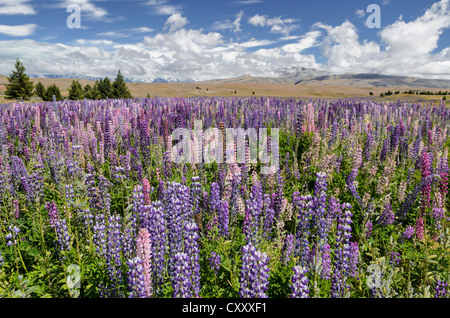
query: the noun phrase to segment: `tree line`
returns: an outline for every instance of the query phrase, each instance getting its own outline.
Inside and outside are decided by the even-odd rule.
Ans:
[[[449,93],[448,91],[440,91],[436,92],[426,91],[411,90],[407,91],[403,91],[402,94],[409,95],[443,95],[443,100],[446,100],[446,95],[450,94]],[[397,95],[401,93],[400,91],[396,91],[392,92],[391,90],[386,91],[388,92],[383,92],[378,96],[382,97],[394,95]],[[372,97],[373,93],[371,91],[369,95],[371,95]]]
[[[37,96],[45,101],[52,101],[54,95],[57,101],[64,99],[58,86],[54,83],[46,88],[40,81],[34,88],[33,83],[25,72],[25,68],[18,58],[15,65],[15,69],[7,78],[9,83],[6,86],[5,94],[7,98],[16,99],[28,100],[33,96]],[[132,98],[131,93],[127,86],[123,76],[119,69],[117,76],[112,83],[108,77],[96,81],[94,85],[87,84],[83,87],[81,83],[77,80],[73,80],[69,89],[69,94],[68,99],[72,100],[91,99],[95,100],[111,98]]]

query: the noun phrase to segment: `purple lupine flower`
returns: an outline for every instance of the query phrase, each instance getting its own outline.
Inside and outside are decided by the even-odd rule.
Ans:
[[[445,281],[437,279],[435,286],[435,291],[434,298],[449,298],[448,287],[448,283]]]
[[[336,139],[338,129],[338,125],[337,121],[334,121],[331,128],[331,135],[330,137],[328,146],[331,147]]]
[[[359,250],[358,243],[356,242],[351,242],[350,245],[349,265],[348,270],[348,276],[351,277],[355,277],[357,273],[357,267],[359,260]]]
[[[367,239],[369,238],[372,232],[372,228],[373,224],[372,221],[369,220],[366,224],[365,226],[366,238]]]
[[[202,186],[200,182],[200,178],[199,176],[195,176],[191,178],[192,182],[190,186],[190,191],[192,206],[194,214],[199,213],[200,211],[200,200],[202,197],[203,191]],[[185,167],[187,167],[186,164]]]
[[[60,251],[66,250],[70,250],[70,237],[66,223],[66,220],[61,217],[57,207],[54,201],[52,201],[45,204],[47,210],[49,214],[49,220],[50,228],[56,229],[55,230],[57,238],[57,242],[59,246]]]
[[[95,222],[93,228],[93,242],[96,248],[96,251],[102,258],[106,256],[106,238],[107,240],[106,231],[106,222],[105,217],[103,213],[101,213],[94,216]]]
[[[307,271],[308,270],[304,267],[300,266],[294,266],[293,269],[293,273],[291,279],[291,291],[290,298],[309,298],[309,291],[308,286],[309,280],[306,275]]]
[[[346,280],[348,274],[350,253],[350,248],[351,228],[350,224],[352,223],[351,216],[352,218],[351,205],[347,203],[343,203],[341,209],[345,211],[340,215],[338,215],[336,238],[337,245],[335,251],[334,267],[333,276],[331,282],[330,297],[335,298],[341,298],[345,296],[348,290],[349,286]]]
[[[16,245],[17,245],[17,237],[20,232],[20,230],[17,226],[13,225],[15,226],[8,226],[8,227],[10,231],[5,237],[5,238],[7,241],[7,246]]]
[[[390,253],[390,257],[389,264],[394,267],[398,267],[401,261],[400,254],[399,252],[394,251]]]
[[[330,244],[326,243],[320,246],[321,250],[322,268],[320,275],[321,278],[326,280],[330,279],[331,271],[331,255]]]
[[[242,247],[242,264],[240,276],[240,281],[239,296],[242,298],[268,298],[267,294],[269,273],[268,262],[269,258],[266,254],[256,250],[256,248],[250,243]]]
[[[106,263],[108,276],[110,284],[105,288],[104,293],[109,297],[120,297],[121,295],[120,286],[122,282],[122,260],[121,256],[123,245],[123,235],[121,229],[121,219],[119,215],[113,215],[108,218],[107,236],[106,253]]]
[[[217,182],[213,182],[212,184],[211,182],[210,196],[210,200],[209,202],[211,211],[217,211],[219,210],[219,206],[221,201],[220,196],[220,188],[218,183]]]
[[[168,152],[164,152],[163,156],[164,174],[166,176],[167,180],[170,180],[172,173],[172,167],[170,158],[171,154]]]
[[[221,256],[215,252],[213,250],[210,254],[211,256],[209,259],[211,269],[213,270],[215,274],[217,274],[220,268],[221,262]]]
[[[285,240],[282,250],[281,257],[281,261],[283,265],[287,265],[291,259],[292,255],[294,251],[294,242],[295,238],[294,235],[289,233],[288,235],[287,233]]]
[[[270,208],[270,206],[265,202],[270,201],[270,198],[268,201],[264,200],[265,205],[264,212],[265,212],[264,217],[264,222],[263,226],[264,236],[267,237],[270,235],[271,231],[271,227],[273,223],[275,217],[275,213],[274,209]],[[267,194],[263,195],[266,196],[270,196]]]
[[[293,195],[293,203],[298,212],[297,216],[298,222],[296,230],[297,236],[296,235],[295,255],[299,257],[300,261],[300,265],[305,266],[307,265],[307,260],[309,252],[310,221],[313,209],[313,199],[311,195],[304,196],[300,196],[299,192],[295,191]]]
[[[143,191],[143,186],[137,185],[133,188],[132,201],[132,210],[129,218],[125,228],[126,235],[124,237],[123,251],[126,259],[132,259],[135,255],[135,250],[137,234],[137,229],[141,228],[146,226],[145,222],[147,221],[147,207],[144,201],[145,197]]]
[[[19,201],[17,200],[13,200],[13,206],[14,216],[16,219],[19,218],[20,213],[19,206]]]
[[[56,228],[56,232],[58,241],[60,248],[60,250],[64,250],[68,251],[71,247],[70,242],[70,237],[66,223],[66,219],[59,219]]]
[[[228,202],[224,200],[222,200],[220,204],[218,213],[219,229],[220,235],[224,237],[228,236],[229,232],[229,217]]]
[[[348,189],[354,198],[355,198],[361,208],[363,206],[362,203],[361,199],[356,189],[355,184],[356,179],[358,174],[358,167],[355,167],[351,172],[347,178],[346,182],[347,186]]]
[[[135,257],[127,261],[128,268],[129,268],[127,273],[128,279],[128,284],[129,298],[147,298],[148,296],[146,292],[146,286],[143,262],[140,257]]]
[[[45,203],[45,206],[49,216],[49,220],[50,228],[56,228],[57,222],[59,218],[59,212],[54,201],[53,201]]]
[[[258,182],[252,186],[252,191],[249,198],[246,202],[246,213],[244,221],[243,230],[246,236],[246,239],[251,242],[255,242],[258,238],[257,236],[260,229],[259,227],[260,219],[261,214],[263,206],[263,199],[261,183]]]
[[[383,227],[393,224],[395,216],[390,203],[387,203],[385,206],[383,211],[378,220],[378,223]]]
[[[443,208],[439,207],[433,207],[431,214],[432,217],[435,221],[435,227],[438,231],[439,230],[442,228],[441,221],[445,216],[445,212]]]
[[[191,293],[192,297],[197,297],[200,292],[200,271],[199,250],[198,241],[199,237],[198,232],[198,227],[196,223],[189,221],[184,224],[184,230],[186,234],[185,238],[185,242],[184,251],[188,256],[191,275],[192,276],[188,278],[192,281],[190,285],[192,290]]]
[[[401,235],[401,238],[404,239],[410,239],[413,235],[415,231],[414,227],[412,226],[408,226],[405,230]]]
[[[383,143],[380,155],[380,161],[382,161],[382,162],[386,160],[388,150],[389,146],[389,140],[387,137],[383,142]]]
[[[173,289],[173,298],[192,298],[191,287],[192,284],[190,278],[192,275],[188,254],[183,252],[179,252],[174,255],[174,275],[172,283]]]
[[[168,252],[171,256],[183,251],[183,221],[188,218],[189,202],[189,189],[188,187],[176,182],[168,183],[168,186],[165,192],[165,199],[164,199],[166,214],[166,221],[168,233]],[[172,278],[174,274],[174,259],[171,257],[168,264],[169,268],[169,272]]]
[[[65,197],[69,207],[73,206],[74,204],[74,194],[73,185],[66,185],[65,188]]]
[[[367,135],[367,136],[364,149],[364,158],[365,162],[369,162],[370,161],[371,153],[371,148],[373,141],[373,137],[371,132],[370,131]]]
[[[282,203],[284,196],[284,186],[285,182],[282,173],[281,169],[279,169],[277,173],[277,182],[276,195],[274,200],[273,207],[275,214],[275,219],[279,219],[281,212],[282,207]]]
[[[318,238],[320,242],[320,245],[323,245],[326,241],[328,235],[329,227],[328,221],[326,215],[326,209],[327,193],[326,195],[327,188],[327,184],[326,180],[327,176],[324,172],[320,172],[316,175],[317,177],[314,189],[313,206],[314,212],[312,215],[311,223],[312,222],[311,226],[317,228],[318,232]]]
[[[149,232],[146,228],[142,228],[138,233],[136,255],[141,259],[143,268],[145,290],[147,298],[151,297],[153,293],[152,278],[152,244]]]
[[[448,177],[449,175],[448,160],[446,156],[446,152],[444,152],[444,154],[439,161],[438,168],[437,166],[438,170],[437,172],[440,177],[439,186],[440,191],[442,196],[446,195],[448,191]]]
[[[26,194],[27,199],[29,203],[35,202],[34,201],[34,192],[30,184],[31,177],[21,177],[20,180],[21,180],[21,184]]]
[[[427,152],[427,149],[425,148],[422,153],[421,158],[420,156],[421,169],[422,179],[426,179],[431,173],[431,161]],[[430,207],[431,184],[424,184],[421,190],[422,194],[421,203],[421,209],[422,213],[424,213],[426,208]]]
[[[155,201],[151,204],[148,215],[147,230],[149,231],[152,244],[152,255],[153,277],[157,286],[157,293],[162,285],[164,275],[163,270],[164,272],[165,257],[167,249],[167,237],[166,228],[167,230],[166,221],[164,215],[165,213],[162,201]]]

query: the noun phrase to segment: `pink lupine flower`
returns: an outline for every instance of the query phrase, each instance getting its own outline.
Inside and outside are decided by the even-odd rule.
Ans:
[[[151,261],[152,254],[151,249],[151,245],[150,234],[146,228],[143,228],[139,231],[136,243],[137,243],[137,256],[143,261],[144,273],[144,280],[147,297],[152,297],[152,284]]]
[[[143,181],[143,187],[144,201],[146,205],[150,205],[151,203],[150,196],[150,192],[151,190],[149,182],[147,178],[144,178]]]

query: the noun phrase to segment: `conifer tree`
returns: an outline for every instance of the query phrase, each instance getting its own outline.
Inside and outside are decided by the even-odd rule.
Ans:
[[[25,72],[25,66],[21,63],[19,59],[16,59],[15,69],[8,78],[9,84],[6,85],[6,89],[5,94],[8,98],[17,98],[27,100],[33,95],[33,91],[34,87],[32,82],[28,76]]]
[[[83,90],[82,86],[80,82],[76,80],[73,80],[71,85],[69,89],[69,99],[72,100],[82,100],[84,97]]]
[[[35,95],[41,98],[42,99],[44,99],[45,91],[46,90],[43,84],[39,81],[35,88]]]
[[[116,78],[112,86],[113,86],[113,97],[116,98],[123,98],[127,99],[128,98],[132,98],[131,92],[129,90],[127,86],[123,76],[119,70]]]

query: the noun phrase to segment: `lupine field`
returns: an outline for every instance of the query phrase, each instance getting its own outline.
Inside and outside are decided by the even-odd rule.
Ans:
[[[447,298],[450,269],[450,239],[448,209],[448,158],[450,111],[444,104],[391,102],[381,104],[370,100],[309,100],[268,97],[238,98],[200,98],[169,98],[67,101],[38,103],[12,103],[0,105],[0,297],[5,298],[267,298]],[[176,128],[194,129],[194,120],[202,120],[203,128],[279,128],[279,166],[275,174],[262,174],[262,162],[212,163],[174,163],[170,155],[176,143],[170,136]],[[273,143],[268,136],[265,151],[271,155]],[[223,147],[226,157],[234,154]],[[247,143],[246,160],[250,156]]]

